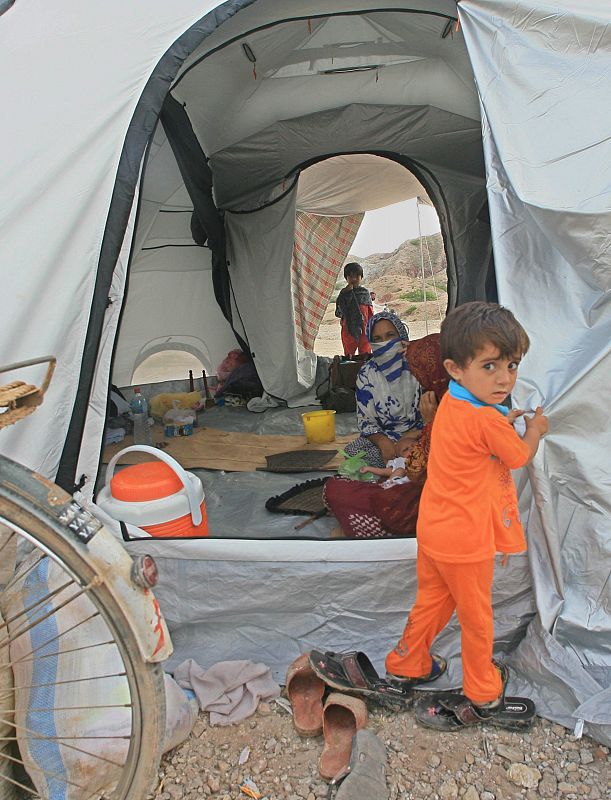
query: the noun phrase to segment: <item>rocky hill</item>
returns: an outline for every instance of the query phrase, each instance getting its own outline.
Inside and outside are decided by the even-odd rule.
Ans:
[[[385,275],[400,275],[411,278],[421,277],[422,271],[422,256],[424,260],[425,277],[446,270],[446,259],[441,234],[422,237],[422,255],[419,239],[407,240],[391,253],[376,253],[364,258],[353,253],[349,254],[347,261],[357,261],[363,266],[365,277],[365,283],[377,282],[379,278]]]
[[[364,268],[364,283],[368,288],[376,293],[376,303],[386,304],[402,317],[411,321],[433,319],[440,321],[445,313],[447,302],[447,277],[445,252],[441,233],[422,238],[422,249],[419,239],[407,240],[391,253],[378,253],[362,258],[355,254],[350,254],[347,260],[358,261]]]
[[[392,252],[373,254],[367,257],[361,257],[355,253],[350,253],[345,262],[356,261],[363,265],[365,286],[375,293],[375,309],[379,310],[385,305],[397,313],[409,326],[411,338],[416,338],[438,330],[447,308],[447,277],[445,253],[441,233],[422,238],[422,256],[419,239],[407,240]],[[337,294],[346,283],[341,273],[321,324],[314,351],[327,356],[342,352],[339,323],[334,314]]]

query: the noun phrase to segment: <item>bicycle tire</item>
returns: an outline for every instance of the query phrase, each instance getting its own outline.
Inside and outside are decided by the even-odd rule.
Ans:
[[[165,728],[165,694],[163,672],[160,665],[145,662],[136,644],[125,612],[116,601],[103,582],[96,583],[94,571],[80,552],[87,544],[76,539],[67,526],[61,522],[58,503],[49,503],[49,487],[57,490],[55,495],[73,504],[72,498],[46,479],[7,459],[0,457],[0,521],[18,534],[26,538],[67,571],[82,587],[92,584],[87,593],[112,635],[123,662],[132,704],[130,745],[120,777],[111,795],[102,794],[115,800],[142,800],[150,791],[156,781],[162,751]],[[7,479],[7,464],[10,471]]]

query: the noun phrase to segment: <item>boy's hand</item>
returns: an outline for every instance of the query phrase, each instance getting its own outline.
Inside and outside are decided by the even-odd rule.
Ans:
[[[525,417],[526,430],[528,431],[532,429],[536,431],[540,437],[544,436],[548,431],[548,419],[543,413],[543,408],[539,406],[535,411],[534,416],[530,417]]]
[[[506,417],[508,421],[512,426],[516,419],[525,414],[525,411],[517,409],[511,409]]]

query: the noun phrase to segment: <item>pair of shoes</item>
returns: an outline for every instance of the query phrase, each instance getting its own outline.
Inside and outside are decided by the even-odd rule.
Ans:
[[[340,652],[311,650],[310,655],[310,665],[317,676],[326,684],[337,691],[360,696],[370,699],[386,707],[405,707],[410,701],[410,694],[400,687],[380,677],[366,654],[360,651]]]
[[[294,727],[300,736],[316,736],[322,733],[324,737],[324,745],[319,764],[320,776],[329,781],[339,780],[347,774],[352,747],[353,738],[358,731],[366,727],[368,720],[367,706],[361,699],[336,692],[329,694],[323,706],[323,698],[326,686],[323,680],[317,676],[310,664],[308,653],[298,657],[288,668],[286,680],[287,694],[292,707]]]
[[[389,682],[405,688],[411,688],[423,684],[431,682],[437,679],[446,672],[447,666],[446,659],[439,655],[435,654],[431,654],[432,662],[431,672],[427,675],[418,677],[406,677],[393,674],[387,672],[386,676]]]

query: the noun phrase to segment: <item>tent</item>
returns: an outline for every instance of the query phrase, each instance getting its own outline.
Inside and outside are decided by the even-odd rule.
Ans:
[[[523,408],[545,405],[552,429],[526,479],[519,477],[520,501],[530,544],[529,555],[496,580],[499,635],[511,657],[521,688],[535,698],[543,715],[611,741],[609,572],[610,446],[605,389],[609,370],[610,183],[609,88],[611,37],[607,2],[555,0],[292,0],[240,0],[131,3],[25,2],[0,1],[0,62],[5,76],[0,185],[2,364],[50,352],[58,357],[56,376],[41,410],[16,429],[3,432],[1,451],[91,499],[97,474],[109,383],[127,383],[141,360],[168,347],[191,351],[210,369],[237,340],[252,351],[265,391],[293,406],[311,401],[317,357],[296,334],[291,264],[296,227],[321,217],[339,220],[425,190],[438,211],[446,250],[450,304],[494,296],[517,312],[534,344],[523,365],[514,400]],[[205,586],[197,612],[200,628],[181,629],[181,598],[168,592],[164,612],[177,623],[177,642],[201,637],[201,648],[225,655],[239,642],[280,670],[310,641],[382,651],[403,615],[413,586],[413,551],[402,542],[249,542],[212,540],[180,550],[174,544],[159,552],[177,586]],[[373,192],[368,174],[382,175],[369,156],[389,163],[388,178]],[[341,161],[348,155],[360,155],[361,178]],[[319,169],[313,188],[301,179],[312,164]],[[395,167],[406,172],[397,185]]]

